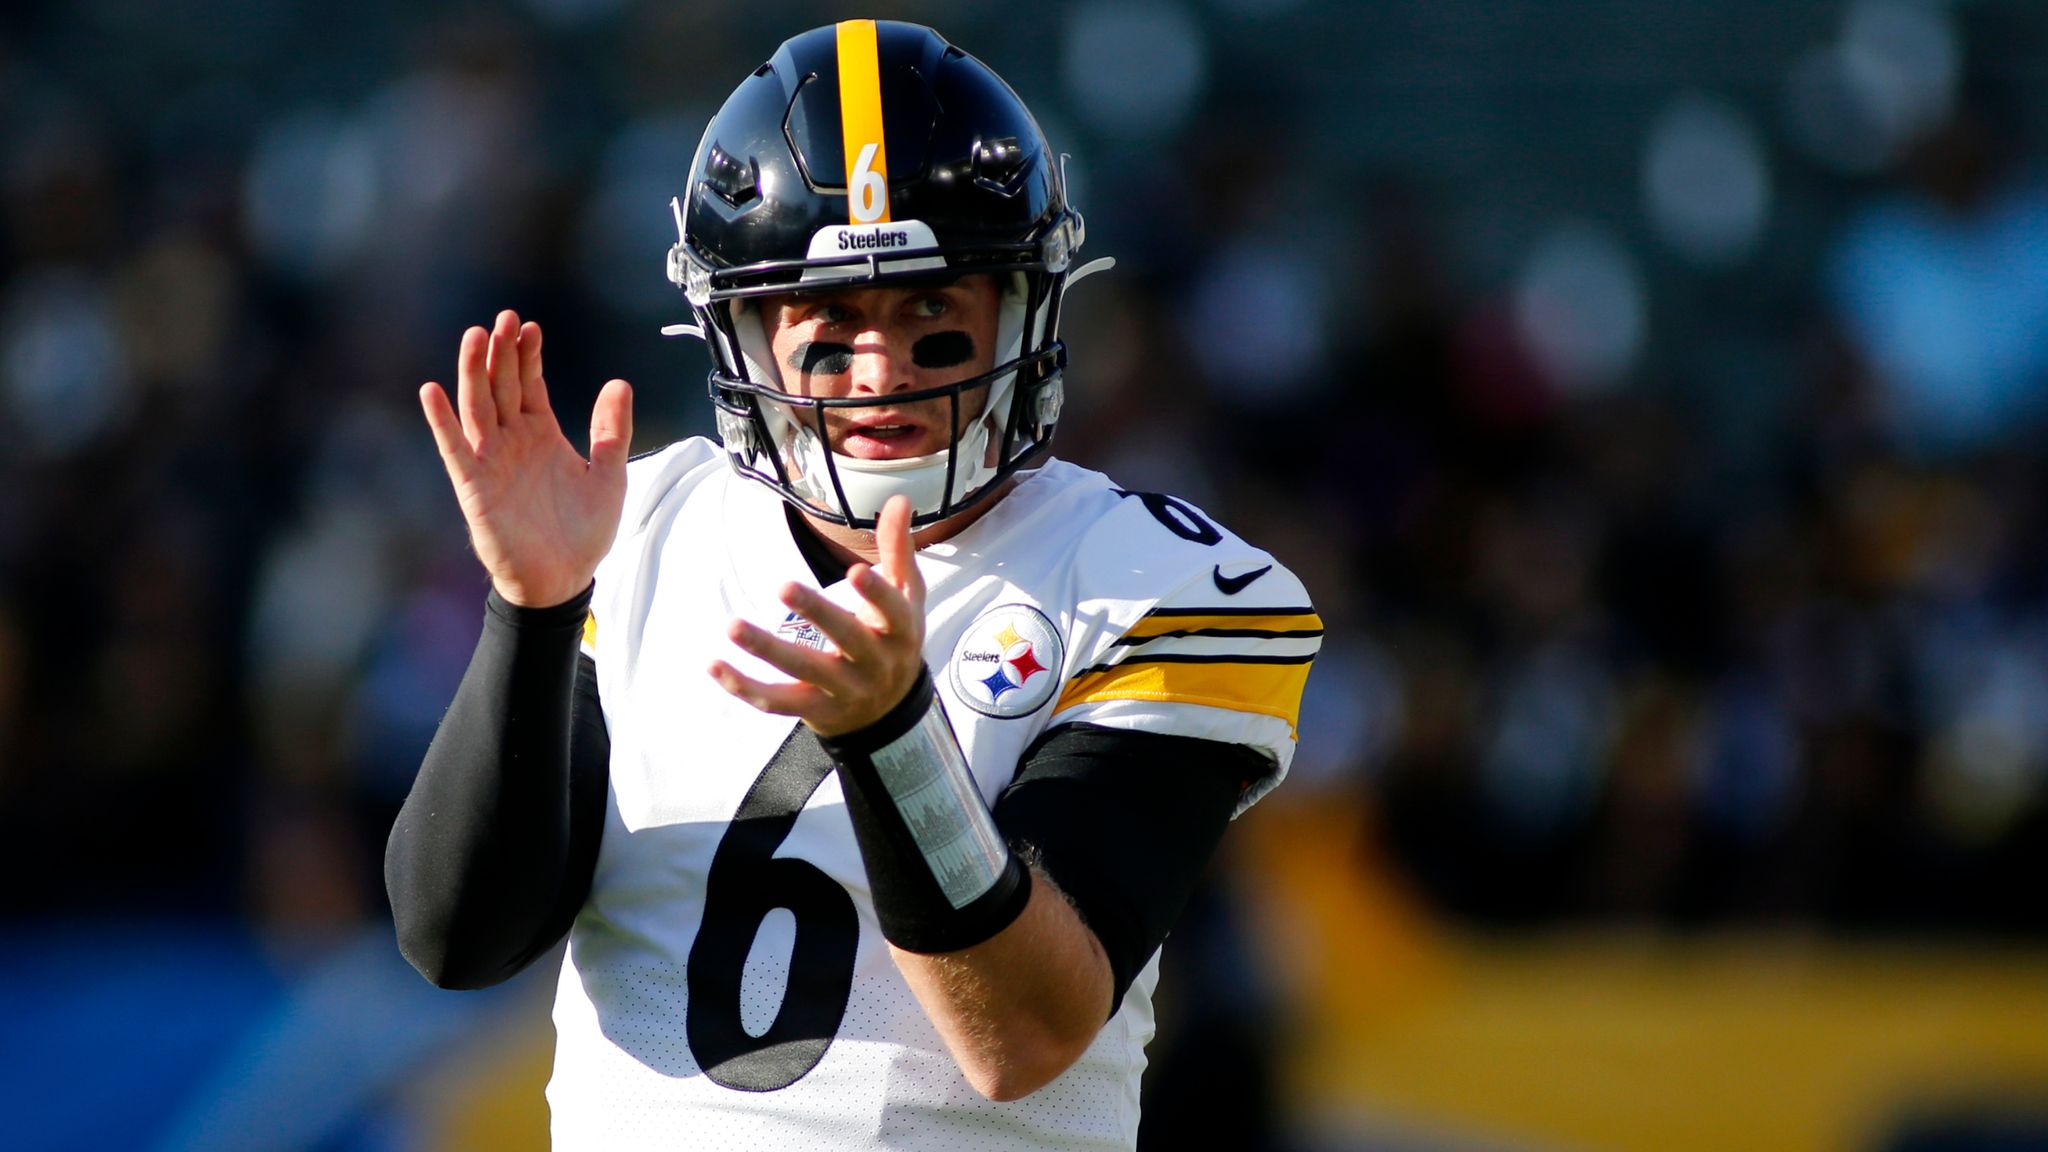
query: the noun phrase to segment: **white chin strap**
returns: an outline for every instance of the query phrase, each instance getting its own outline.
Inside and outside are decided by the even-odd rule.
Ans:
[[[824,508],[841,508],[840,493],[833,488],[834,471],[844,495],[844,509],[853,519],[874,520],[890,497],[901,494],[910,499],[914,517],[932,514],[995,479],[1000,461],[995,460],[1007,422],[1015,371],[1011,371],[987,385],[987,399],[980,415],[963,427],[959,444],[960,459],[949,499],[946,482],[951,450],[894,460],[869,460],[832,452],[811,421],[793,415],[787,406],[763,399],[760,403],[774,442],[788,469],[790,485],[804,498]],[[734,323],[749,376],[780,389],[780,379],[757,312],[749,306],[735,312]],[[1015,360],[1021,350],[1026,307],[1023,275],[1013,273],[999,305],[996,364]]]

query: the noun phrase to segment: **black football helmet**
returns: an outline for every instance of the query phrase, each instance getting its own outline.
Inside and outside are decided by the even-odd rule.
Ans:
[[[721,438],[736,471],[767,484],[803,510],[837,523],[871,528],[889,495],[909,494],[918,526],[944,519],[976,503],[1046,451],[1060,413],[1064,351],[1056,332],[1063,292],[1080,274],[1072,266],[1084,236],[1083,220],[1067,203],[1061,166],[1023,102],[994,72],[925,26],[855,19],[794,36],[738,86],[710,124],[694,157],[687,193],[673,203],[680,238],[669,254],[668,276],[683,289],[698,324],[670,329],[703,335],[714,359],[708,386]],[[950,386],[884,397],[819,399],[784,392],[756,304],[766,295],[990,272],[1003,292],[994,369]],[[951,402],[951,448],[908,460],[861,460],[831,452],[824,425],[828,410],[937,399]]]

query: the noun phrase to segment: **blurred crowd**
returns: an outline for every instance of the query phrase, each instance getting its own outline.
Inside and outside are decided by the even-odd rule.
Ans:
[[[1063,455],[1196,502],[1304,573],[1331,633],[1310,685],[1294,788],[1366,795],[1385,862],[1447,916],[1507,926],[1584,919],[2041,935],[2048,923],[2048,461],[2048,188],[2038,168],[2044,16],[2029,5],[1807,2],[1767,5],[1777,31],[1686,25],[1744,64],[1721,75],[1669,39],[1647,58],[1616,12],[1605,0],[1506,9],[1481,38],[1471,5],[1080,0],[1044,14],[897,4],[990,61],[1042,112],[1090,218],[1089,250],[1121,264],[1075,292]],[[0,861],[9,920],[120,913],[244,916],[287,937],[344,932],[381,916],[381,841],[477,635],[484,588],[414,399],[422,379],[448,379],[460,330],[510,306],[546,326],[551,391],[574,441],[603,378],[636,383],[641,449],[708,429],[701,350],[656,335],[684,306],[662,275],[668,208],[713,101],[784,35],[839,14],[823,3],[723,6],[575,0],[334,8],[236,0],[12,6],[0,29]],[[1608,57],[1568,47],[1605,29]]]

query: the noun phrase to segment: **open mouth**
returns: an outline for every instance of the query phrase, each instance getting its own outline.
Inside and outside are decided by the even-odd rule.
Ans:
[[[888,460],[925,455],[938,449],[930,443],[931,437],[924,425],[903,421],[888,420],[867,422],[847,428],[835,446],[840,453],[859,459]]]

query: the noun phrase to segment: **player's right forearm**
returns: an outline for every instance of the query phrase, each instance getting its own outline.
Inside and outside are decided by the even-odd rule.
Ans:
[[[401,950],[423,975],[442,987],[482,987],[507,979],[559,940],[588,890],[602,820],[606,748],[592,679],[578,702],[578,640],[588,592],[560,606],[525,610],[492,596],[478,648],[392,830],[384,868]]]

